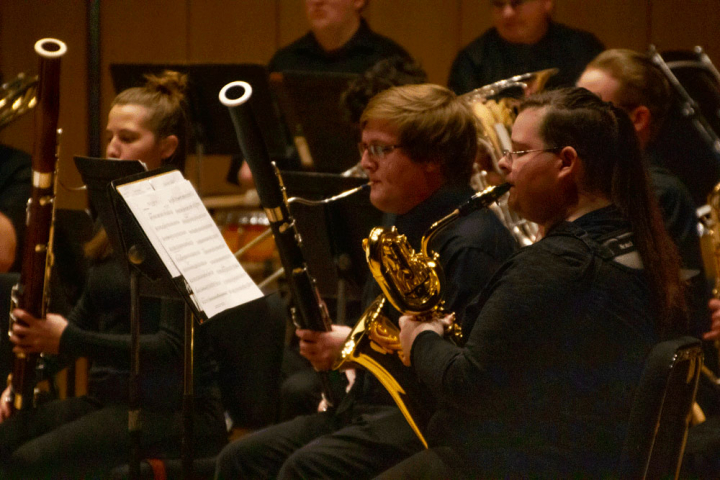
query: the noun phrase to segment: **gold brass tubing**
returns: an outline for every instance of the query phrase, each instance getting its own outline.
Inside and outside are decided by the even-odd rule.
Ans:
[[[267,238],[272,235],[272,230],[268,228],[267,230],[266,230],[233,254],[237,258],[239,258],[252,248]]]
[[[284,274],[284,269],[281,267],[272,274],[259,283],[258,286],[261,290],[268,285],[273,281],[283,276]]]

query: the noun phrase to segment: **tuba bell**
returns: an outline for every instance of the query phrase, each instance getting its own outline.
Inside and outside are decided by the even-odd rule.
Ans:
[[[3,128],[33,108],[34,108],[37,102],[37,94],[38,76],[28,76],[24,73],[19,73],[16,78],[0,86],[0,129]]]
[[[410,245],[405,236],[398,233],[394,226],[389,229],[376,226],[362,243],[371,272],[383,292],[365,312],[350,333],[335,364],[334,369],[351,368],[357,365],[364,367],[374,375],[386,389],[396,403],[420,441],[427,447],[427,443],[422,433],[432,413],[428,406],[428,394],[416,379],[413,372],[403,364],[404,356],[399,339],[399,329],[383,312],[387,300],[402,314],[415,315],[420,321],[429,320],[445,313],[443,296],[445,280],[437,253],[430,251],[430,244],[437,234],[458,218],[480,208],[488,207],[510,189],[508,184],[490,187],[472,197],[465,203],[449,214],[432,225],[422,238],[420,252],[416,253]],[[462,344],[461,328],[453,322],[445,335],[456,344]]]
[[[510,130],[515,120],[520,99],[509,94],[519,90],[521,98],[543,90],[548,79],[559,71],[554,68],[519,75],[492,83],[469,92],[461,96],[471,107],[478,122],[478,142],[480,156],[471,179],[471,184],[476,191],[482,191],[490,185],[496,185],[502,182],[503,175],[499,167],[499,162],[505,150],[511,150]],[[501,199],[491,208],[513,235],[522,247],[534,243],[538,232],[537,225],[523,219],[507,206],[507,197]]]

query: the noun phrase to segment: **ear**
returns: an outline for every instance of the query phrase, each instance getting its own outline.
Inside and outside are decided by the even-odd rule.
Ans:
[[[558,163],[558,178],[562,179],[575,180],[573,179],[579,175],[581,166],[579,157],[577,152],[572,146],[567,146],[562,149],[558,156],[560,160]]]
[[[441,170],[440,162],[436,161],[428,161],[423,163],[423,167],[425,172],[428,173],[439,173]]]
[[[161,158],[164,160],[170,157],[176,150],[178,146],[179,142],[177,135],[170,135],[160,140],[161,154]]]
[[[629,112],[629,116],[635,128],[635,131],[639,133],[644,132],[649,130],[652,118],[651,113],[647,107],[643,105],[640,105]]]

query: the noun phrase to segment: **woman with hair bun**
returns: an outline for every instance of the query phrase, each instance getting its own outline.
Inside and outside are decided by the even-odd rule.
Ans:
[[[10,337],[15,352],[56,354],[60,360],[90,359],[87,395],[46,402],[34,409],[11,413],[7,403],[8,391],[3,392],[0,413],[0,478],[108,478],[112,469],[128,462],[131,444],[128,432],[128,399],[131,350],[129,273],[125,259],[112,249],[104,230],[100,224],[97,235],[85,246],[91,264],[85,289],[78,303],[67,317],[50,313],[42,320],[16,308],[12,313],[27,326],[15,323]],[[140,297],[140,387],[141,457],[176,458],[180,456],[182,436],[182,417],[184,306],[182,302],[148,297]],[[187,134],[184,90],[187,78],[180,73],[167,71],[158,76],[148,75],[145,86],[124,90],[112,102],[107,128],[108,135],[107,158],[142,160],[150,170],[167,163],[183,168]],[[195,337],[194,388],[195,397],[194,438],[196,456],[215,455],[227,440],[222,406],[215,379],[216,368],[205,329],[197,328]]]

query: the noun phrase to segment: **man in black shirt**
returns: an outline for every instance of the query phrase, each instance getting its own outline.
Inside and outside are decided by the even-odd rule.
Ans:
[[[468,478],[614,478],[629,420],[631,403],[648,354],[658,339],[675,334],[682,326],[684,299],[678,257],[654,203],[632,125],[624,112],[584,89],[572,88],[545,92],[525,100],[512,128],[512,149],[499,162],[510,188],[508,205],[527,219],[540,225],[544,238],[512,255],[464,315],[463,332],[467,342],[461,347],[444,340],[445,319],[422,322],[411,316],[402,316],[400,341],[418,378],[432,391],[440,404],[428,427],[428,443],[432,447],[388,471],[382,478],[415,478],[406,473],[420,464],[438,470],[440,465],[450,468],[431,478],[458,478],[458,469]]]
[[[417,252],[420,247],[421,238],[430,226],[472,196],[474,192],[469,186],[470,173],[477,150],[477,134],[474,117],[469,107],[448,90],[440,86],[424,84],[395,87],[374,96],[362,116],[361,164],[368,174],[371,185],[370,199],[373,205],[387,214],[385,225],[395,225]],[[256,433],[226,447],[218,458],[216,478],[370,478],[406,457],[422,449],[422,445],[388,394],[375,378],[363,371],[358,371],[349,392],[336,408],[292,420]],[[478,210],[460,219],[439,233],[429,246],[438,253],[449,287],[444,294],[447,309],[459,312],[482,287],[503,261],[515,250],[513,237],[490,210]],[[349,326],[334,325],[331,332],[298,331],[301,353],[319,370],[329,370],[340,351],[350,330]],[[380,293],[379,286],[371,279],[365,290],[364,303],[367,307]],[[389,307],[386,312],[389,318],[396,320],[400,313]]]
[[[491,83],[517,75],[550,68],[558,68],[559,72],[548,80],[547,87],[570,86],[576,81],[586,64],[603,50],[603,45],[594,35],[553,22],[550,17],[554,6],[554,0],[492,0],[492,17],[494,26],[459,52],[453,63],[448,82],[449,87],[459,95]]]
[[[371,30],[361,14],[367,4],[367,0],[305,0],[307,18],[310,24],[310,31],[302,37],[277,51],[270,61],[268,67],[270,71],[305,71],[355,73],[361,74],[371,67],[379,60],[395,56],[410,57],[406,50],[394,41]]]

